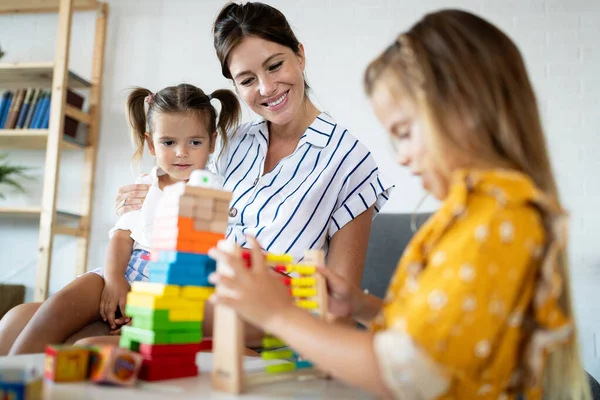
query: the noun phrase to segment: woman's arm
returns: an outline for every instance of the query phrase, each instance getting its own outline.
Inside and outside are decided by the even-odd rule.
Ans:
[[[373,217],[373,207],[370,208],[359,215],[336,232],[330,241],[327,261],[327,265],[330,271],[343,278],[348,283],[350,288],[360,288],[361,284]],[[361,294],[352,294],[358,301],[352,312],[353,319],[365,325],[376,315],[381,307],[381,300],[373,296]],[[326,276],[330,281],[332,276]]]

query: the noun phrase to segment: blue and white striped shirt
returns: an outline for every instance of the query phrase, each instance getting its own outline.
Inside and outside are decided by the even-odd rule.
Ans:
[[[247,234],[254,235],[265,250],[276,253],[289,253],[297,260],[302,258],[305,250],[322,248],[327,251],[329,239],[342,227],[373,205],[376,214],[388,199],[392,185],[381,175],[373,158],[367,148],[328,115],[323,112],[310,126],[301,138],[294,152],[280,161],[271,171],[263,175],[264,162],[267,154],[269,137],[268,125],[263,119],[242,125],[230,139],[229,144],[216,164],[216,171],[225,178],[224,188],[233,192],[227,236],[245,247]]]

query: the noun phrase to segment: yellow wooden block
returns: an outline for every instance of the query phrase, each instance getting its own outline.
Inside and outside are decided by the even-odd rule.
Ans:
[[[203,301],[201,306],[196,305],[195,307],[183,308],[178,308],[169,310],[169,320],[174,322],[197,321],[204,321],[204,305]]]
[[[317,295],[317,290],[314,288],[292,288],[292,296],[297,297],[313,297]]]
[[[192,300],[207,300],[215,292],[215,288],[213,287],[186,286],[181,288],[181,297]]]
[[[307,300],[298,300],[297,302],[296,300],[296,305],[301,308],[308,309],[314,309],[318,308],[318,303],[317,301]]]
[[[268,253],[266,257],[266,259],[268,263],[282,264],[288,264],[294,261],[292,256],[287,254],[279,255]]]
[[[142,293],[130,292],[127,299],[127,303],[132,306],[149,308],[154,309],[163,309],[184,308],[196,306],[198,302],[191,301],[180,297],[171,297],[159,296]]]
[[[151,295],[165,297],[180,297],[181,293],[181,288],[176,285],[168,285],[159,283],[149,282],[141,282],[137,281],[132,283],[132,292]]]
[[[315,266],[311,266],[299,264],[291,264],[293,265],[289,265],[285,266],[288,273],[294,272],[298,273],[302,275],[314,275],[316,272],[316,268]]]
[[[290,283],[292,287],[312,287],[316,286],[316,278],[314,277],[303,277],[299,278],[292,278]]]

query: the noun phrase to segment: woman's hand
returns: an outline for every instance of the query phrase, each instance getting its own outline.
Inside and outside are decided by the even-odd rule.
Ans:
[[[130,286],[125,277],[123,275],[115,278],[109,278],[105,277],[105,286],[101,296],[100,306],[99,310],[101,316],[104,321],[108,322],[111,330],[116,330],[118,324],[125,324],[129,322],[129,318],[125,317],[125,309],[127,297],[127,294],[130,290]],[[118,307],[121,313],[121,317],[117,321],[114,317]]]
[[[141,208],[149,189],[150,185],[148,184],[130,184],[119,188],[115,203],[115,207],[116,213],[119,217],[128,212],[140,209]]]
[[[269,331],[272,326],[293,307],[293,299],[288,289],[281,280],[281,275],[270,273],[270,268],[266,265],[265,258],[260,246],[255,238],[249,236],[248,241],[252,247],[251,252],[252,268],[248,269],[240,255],[236,255],[219,249],[214,248],[209,251],[209,256],[218,262],[230,266],[233,272],[231,275],[220,272],[213,273],[209,277],[209,281],[218,286],[215,294],[209,299],[212,303],[225,305],[232,308],[239,314],[241,318],[256,326]]]
[[[329,296],[328,311],[336,317],[355,317],[363,307],[364,295],[361,290],[353,285],[341,276],[326,267],[318,267],[318,272],[326,279]]]

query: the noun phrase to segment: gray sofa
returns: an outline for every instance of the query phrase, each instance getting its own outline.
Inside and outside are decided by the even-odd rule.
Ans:
[[[362,283],[362,287],[378,297],[383,298],[401,255],[414,233],[411,228],[411,219],[415,220],[417,229],[428,219],[431,214],[380,214],[373,221]],[[596,379],[588,374],[592,392],[592,399],[600,400],[600,385]]]

